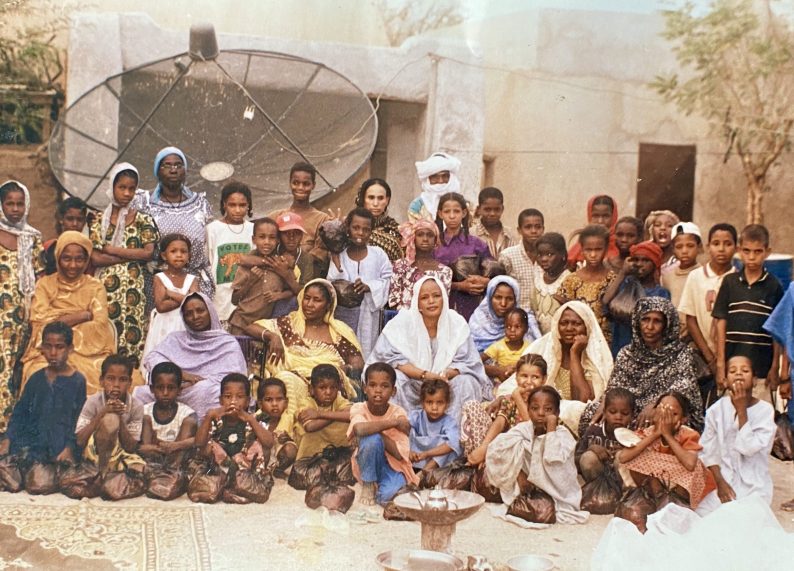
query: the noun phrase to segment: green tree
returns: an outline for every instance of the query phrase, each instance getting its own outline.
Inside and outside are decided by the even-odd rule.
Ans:
[[[650,86],[687,114],[697,114],[707,119],[715,130],[723,134],[726,142],[725,163],[734,153],[740,161],[747,183],[747,223],[763,223],[763,196],[769,189],[767,178],[770,168],[790,145],[791,131],[794,120],[794,63],[791,50],[793,37],[787,24],[775,16],[767,3],[748,0],[713,0],[707,12],[699,13],[690,1],[678,10],[664,11],[665,29],[662,36],[671,42],[681,71],[667,76],[657,76]]]

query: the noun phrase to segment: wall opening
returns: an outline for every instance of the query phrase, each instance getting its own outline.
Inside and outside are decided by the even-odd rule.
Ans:
[[[694,195],[694,188],[696,157],[696,145],[672,145],[641,143],[639,147],[639,155],[636,209],[636,215],[644,220],[651,211],[667,209],[676,213],[682,221],[692,221]]]

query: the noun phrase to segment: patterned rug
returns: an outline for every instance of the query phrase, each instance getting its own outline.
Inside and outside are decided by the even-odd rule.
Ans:
[[[0,523],[14,527],[18,539],[30,543],[29,555],[35,568],[40,568],[43,562],[47,568],[69,568],[67,559],[81,558],[94,561],[85,568],[111,568],[127,570],[210,570],[209,551],[201,508],[196,506],[174,507],[131,506],[122,504],[96,503],[85,500],[64,505],[52,505],[11,503],[6,496],[0,502]],[[12,552],[6,549],[11,545],[4,542],[0,546],[0,559],[7,565],[17,558],[21,563],[26,561],[24,548],[18,547]]]

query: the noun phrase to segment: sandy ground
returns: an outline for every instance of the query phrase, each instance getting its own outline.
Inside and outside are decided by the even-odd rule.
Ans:
[[[341,532],[329,531],[322,527],[297,527],[296,520],[317,514],[304,506],[303,493],[292,489],[282,480],[277,480],[268,504],[260,505],[228,505],[220,504],[203,506],[213,570],[293,569],[297,570],[378,569],[374,559],[380,552],[399,547],[420,548],[420,528],[418,523],[382,521],[363,525],[351,525]],[[512,556],[524,553],[542,554],[552,558],[561,571],[588,570],[591,556],[611,516],[592,516],[588,523],[578,526],[555,525],[545,530],[528,530],[492,517],[486,505],[476,515],[458,525],[452,547],[456,554],[463,557],[473,554],[485,555],[493,564],[503,563]],[[794,496],[794,465],[772,458],[771,469],[775,483],[774,507]],[[62,504],[71,501],[59,495],[33,498],[20,493],[20,500]],[[774,512],[786,531],[794,533],[794,513],[778,511]],[[145,497],[124,502],[131,505],[167,505]],[[190,505],[189,500],[185,496],[168,504],[173,506]]]

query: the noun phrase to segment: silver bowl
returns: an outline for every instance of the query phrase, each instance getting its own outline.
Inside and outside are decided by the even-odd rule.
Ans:
[[[513,557],[508,560],[507,564],[510,571],[551,571],[555,568],[555,564],[550,558],[532,554],[526,554]]]
[[[463,571],[466,567],[462,560],[452,555],[435,551],[400,549],[396,549],[379,554],[376,559],[377,563],[384,569],[390,571]]]

